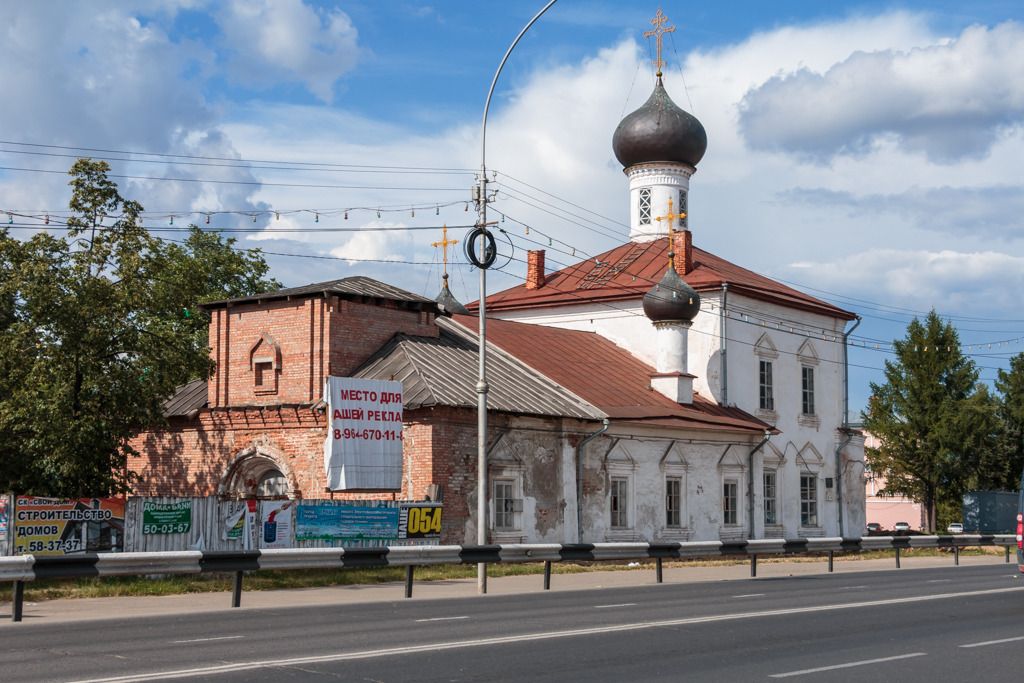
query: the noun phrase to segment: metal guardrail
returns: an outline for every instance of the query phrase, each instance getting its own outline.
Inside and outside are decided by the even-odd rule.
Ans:
[[[294,569],[335,569],[398,566],[406,567],[406,598],[412,597],[414,567],[441,564],[459,564],[544,562],[544,590],[550,589],[551,564],[555,562],[655,560],[656,582],[662,583],[662,560],[701,557],[746,557],[750,559],[751,577],[756,577],[758,556],[828,553],[828,572],[833,570],[834,554],[893,549],[898,568],[902,550],[925,548],[944,548],[953,550],[954,563],[958,565],[960,548],[979,546],[1001,546],[1005,548],[1006,563],[1010,561],[1010,548],[1017,544],[1015,535],[965,535],[951,536],[875,536],[856,538],[837,537],[669,543],[523,544],[473,546],[406,546],[359,548],[270,549],[246,551],[182,551],[96,554],[88,553],[64,556],[32,556],[0,557],[0,581],[13,581],[12,621],[22,621],[25,582],[43,579],[162,574],[234,573],[233,607],[240,606],[243,577],[246,571]]]

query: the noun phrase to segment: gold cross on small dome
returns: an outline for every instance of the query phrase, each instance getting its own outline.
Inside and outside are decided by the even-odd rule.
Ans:
[[[668,243],[669,253],[668,257],[670,266],[674,266],[673,235],[673,229],[674,221],[686,218],[686,212],[673,213],[673,203],[671,197],[668,200],[668,210],[667,215],[655,217],[656,221],[660,222],[664,220],[668,222]]]
[[[668,20],[660,7],[655,16],[650,22],[655,28],[643,33],[643,38],[649,38],[653,36],[656,38],[656,58],[653,62],[656,67],[658,77],[662,75],[661,69],[666,64],[662,59],[663,34],[668,33],[675,32],[676,26],[670,26],[666,28],[663,26]]]
[[[459,240],[449,240],[447,237],[447,229],[446,225],[443,225],[442,232],[443,237],[441,241],[436,241],[431,243],[434,248],[441,247],[443,251],[444,278],[447,278],[447,251],[448,247],[457,244]]]

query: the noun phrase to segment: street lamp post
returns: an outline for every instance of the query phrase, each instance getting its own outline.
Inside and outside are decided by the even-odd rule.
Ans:
[[[556,0],[550,1],[524,26],[508,48],[495,73],[487,95],[483,112],[481,131],[481,163],[476,185],[473,189],[477,213],[476,227],[479,244],[479,261],[482,265],[479,269],[479,364],[476,390],[478,394],[478,480],[477,511],[477,543],[486,546],[488,525],[487,512],[487,397],[489,390],[486,375],[486,272],[488,265],[488,246],[490,242],[486,208],[488,204],[486,162],[486,128],[490,103],[499,76],[509,56],[522,37],[545,12],[555,4]],[[481,594],[487,593],[487,566],[481,562],[478,566],[478,589]],[[472,249],[472,245],[467,243],[467,248]]]

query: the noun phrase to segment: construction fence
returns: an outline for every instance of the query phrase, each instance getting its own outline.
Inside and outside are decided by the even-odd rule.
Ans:
[[[366,547],[440,544],[442,504],[430,501],[246,500],[229,500],[216,497],[145,497],[68,499],[0,494],[0,555],[62,556],[90,552],[142,552],[191,550],[232,551],[283,548]]]

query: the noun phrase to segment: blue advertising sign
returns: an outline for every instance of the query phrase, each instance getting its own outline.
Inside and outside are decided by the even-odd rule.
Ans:
[[[379,540],[390,540],[398,538],[400,509],[396,507],[380,507],[321,504],[299,504],[296,511],[296,528],[295,537],[297,541],[319,540],[334,541]]]

